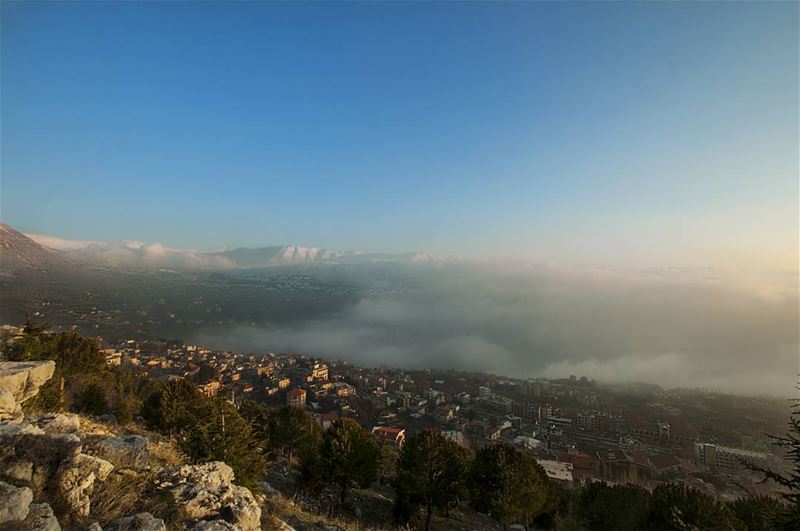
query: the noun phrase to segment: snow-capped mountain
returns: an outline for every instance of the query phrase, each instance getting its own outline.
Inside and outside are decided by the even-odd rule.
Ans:
[[[236,267],[266,267],[280,265],[313,265],[336,264],[361,264],[386,262],[397,263],[420,264],[449,263],[456,260],[449,257],[437,257],[425,252],[407,253],[369,253],[357,251],[340,251],[293,245],[273,246],[253,249],[249,248],[238,248],[217,253],[211,253],[209,255],[223,257],[234,263]]]
[[[257,248],[235,248],[217,252],[201,252],[196,250],[171,248],[158,243],[146,243],[138,241],[105,242],[66,240],[51,236],[28,233],[30,240],[61,255],[92,264],[114,267],[187,269],[198,270],[222,270],[238,268],[258,268],[278,266],[319,265],[349,265],[376,263],[427,264],[451,263],[457,260],[451,257],[438,257],[425,252],[405,253],[369,253],[357,251],[342,251],[295,245],[282,245]]]

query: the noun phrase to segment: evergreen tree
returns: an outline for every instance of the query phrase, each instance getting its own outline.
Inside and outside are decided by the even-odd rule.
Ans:
[[[397,462],[399,459],[399,453],[394,446],[382,440],[378,440],[379,467],[378,474],[378,478],[382,483],[389,484],[393,483],[397,475]]]
[[[420,506],[425,508],[425,519],[424,530],[429,531],[434,507],[448,512],[450,506],[458,500],[465,490],[469,463],[469,452],[454,442],[447,439],[437,431],[427,430],[415,435],[408,440],[401,451],[397,466],[397,476],[395,482],[396,497],[395,510],[401,520],[408,521]]]
[[[772,469],[752,464],[748,464],[749,469],[763,474],[763,481],[772,481],[784,487],[785,491],[782,495],[787,504],[786,510],[776,523],[775,528],[800,530],[800,401],[794,399],[792,406],[792,411],[788,424],[788,430],[784,435],[778,436],[770,435],[773,445],[783,449],[790,463],[789,471],[785,473],[778,472]]]
[[[343,419],[338,421],[326,431],[319,449],[318,463],[313,463],[318,459],[312,454],[308,455],[304,468],[308,466],[309,462],[316,464],[323,480],[338,487],[340,491],[340,500],[343,505],[346,500],[349,490],[354,487],[366,488],[376,479],[378,466],[378,451],[377,444],[373,437],[368,433],[355,421],[351,419]]]
[[[105,391],[102,385],[96,382],[92,382],[86,386],[76,405],[78,410],[83,413],[97,416],[108,412],[108,406]]]
[[[532,458],[516,450],[513,446],[500,444],[485,446],[476,455],[470,474],[470,492],[472,505],[478,511],[488,513],[505,526],[515,523],[520,523],[527,527],[533,519],[543,511],[548,500],[548,480],[542,467]]]
[[[301,408],[295,407],[283,407],[269,418],[269,433],[268,437],[273,447],[285,455],[290,464],[297,450],[304,451],[309,448],[317,446],[322,438],[322,430],[318,423]]]
[[[643,488],[633,485],[608,485],[604,483],[591,483],[582,489],[578,506],[578,513],[589,529],[600,531],[633,531],[641,529],[649,507],[650,493]]]
[[[650,499],[648,509],[643,528],[654,531],[702,530],[712,531],[721,531],[746,530],[745,526],[726,505],[705,494],[684,485],[670,484],[661,484],[654,490]]]
[[[142,414],[148,426],[153,429],[167,433],[171,437],[184,428],[193,424],[200,414],[195,410],[202,405],[207,398],[202,395],[196,387],[185,379],[177,379],[169,382],[161,389],[152,393],[144,403],[142,409]]]
[[[274,422],[275,410],[251,400],[248,400],[243,403],[239,411],[243,418],[250,424],[251,436],[265,458],[270,458],[275,451],[275,446],[271,436],[272,426]]]
[[[239,413],[233,404],[222,398],[204,398],[189,410],[187,422],[181,426],[178,439],[180,447],[193,462],[223,461],[232,468],[239,483],[250,488],[256,488],[266,469],[266,462],[252,439],[250,425]]]
[[[3,347],[3,357],[10,361],[30,361],[53,360],[56,366],[52,377],[44,383],[36,397],[25,404],[25,409],[29,411],[60,411],[72,401],[79,400],[87,381],[104,376],[106,369],[105,359],[99,351],[96,341],[81,336],[73,332],[63,333],[49,333],[47,325],[38,325],[29,320],[23,328],[21,337]]]
[[[786,507],[777,499],[765,496],[754,496],[739,499],[729,504],[729,507],[737,518],[744,523],[748,531],[770,531],[779,529],[785,514]]]

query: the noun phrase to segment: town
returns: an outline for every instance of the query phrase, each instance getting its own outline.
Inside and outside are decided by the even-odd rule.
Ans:
[[[130,366],[157,380],[186,378],[194,382],[205,395],[223,397],[239,406],[248,399],[268,405],[301,407],[325,429],[339,418],[352,417],[388,445],[401,449],[407,437],[431,427],[461,445],[476,449],[494,442],[506,442],[535,457],[550,478],[570,488],[595,481],[624,484],[633,483],[650,489],[663,482],[682,483],[725,500],[745,495],[774,494],[778,488],[747,468],[750,464],[781,470],[785,465],[765,433],[779,433],[790,409],[778,399],[727,395],[695,390],[665,390],[648,384],[603,385],[578,375],[562,379],[517,379],[459,371],[403,370],[394,368],[360,368],[343,361],[325,361],[297,353],[239,353],[218,351],[177,341],[125,339],[113,342],[97,337],[107,364]],[[20,329],[4,324],[2,334],[14,336]]]

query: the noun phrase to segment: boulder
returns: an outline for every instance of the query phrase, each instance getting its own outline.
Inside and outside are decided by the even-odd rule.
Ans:
[[[232,468],[223,462],[215,461],[199,465],[185,465],[167,472],[161,476],[168,484],[173,485],[192,483],[199,483],[214,484],[231,483],[235,477]]]
[[[233,470],[223,462],[212,462],[199,465],[186,465],[162,474],[162,487],[169,488],[185,519],[197,520],[204,519],[215,514],[233,498],[233,491],[231,483],[233,479]]]
[[[55,361],[32,361],[30,362],[0,362],[0,387],[3,391],[0,395],[0,421],[16,420],[20,419],[21,404],[36,395],[39,389],[46,381],[52,377],[55,367]]]
[[[113,523],[109,529],[115,531],[168,531],[164,521],[155,517],[149,513],[143,512],[130,517],[122,518]]]
[[[87,453],[104,459],[110,462],[118,469],[134,469],[146,467],[149,457],[149,442],[147,438],[136,435],[130,435],[122,437],[107,437],[93,440],[87,443],[84,450]]]
[[[46,434],[39,428],[26,423],[0,425],[0,462],[15,461],[27,461],[39,465],[58,465],[65,462],[70,461],[80,454],[82,447],[80,439],[75,434]]]
[[[220,515],[227,521],[237,525],[244,530],[260,530],[261,508],[248,488],[233,485],[233,496],[229,503],[220,511]]]
[[[260,530],[261,509],[249,489],[231,484],[234,477],[232,468],[222,462],[212,462],[200,465],[186,465],[161,474],[161,487],[169,489],[176,504],[180,509],[182,517],[187,520],[209,520],[222,519],[244,531]]]
[[[1,476],[17,483],[31,483],[33,478],[33,463],[29,461],[9,461],[7,462],[0,462],[0,476]]]
[[[69,433],[76,434],[79,438],[83,438],[84,434],[81,430],[80,417],[74,414],[58,414],[43,415],[39,417],[34,421],[36,425],[46,433],[57,434],[62,434]]]
[[[23,522],[21,528],[26,531],[61,531],[61,527],[50,506],[46,503],[30,504],[27,518]]]
[[[33,499],[33,493],[31,489],[26,487],[19,488],[4,482],[0,482],[0,524],[12,522],[19,522],[25,519],[28,515],[30,506]]]
[[[224,520],[212,520],[210,521],[207,520],[198,522],[195,526],[191,528],[194,531],[240,531],[241,528],[235,526]]]
[[[32,424],[27,422],[21,422],[19,423],[0,423],[0,437],[8,438],[27,434],[35,434],[39,435],[44,434],[44,431]]]
[[[4,388],[0,388],[0,420],[5,421],[17,420],[20,416],[20,411],[13,393],[9,390]]]
[[[113,465],[107,461],[96,457],[83,454],[79,454],[72,461],[63,464],[57,473],[57,485],[60,498],[69,511],[74,515],[80,518],[88,517],[90,510],[90,496],[96,480],[104,481],[113,469]]]

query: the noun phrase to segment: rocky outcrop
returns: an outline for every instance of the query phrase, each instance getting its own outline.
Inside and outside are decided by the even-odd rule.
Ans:
[[[33,493],[31,489],[26,487],[19,488],[4,482],[0,482],[0,524],[23,521],[28,515],[31,503],[33,500]]]
[[[61,527],[51,507],[45,503],[31,504],[29,510],[27,518],[21,523],[20,528],[27,531],[61,531]]]
[[[83,518],[88,517],[90,512],[90,496],[94,487],[95,480],[104,481],[114,468],[112,464],[100,458],[84,454],[79,454],[72,460],[63,464],[57,472],[56,483],[60,500],[74,517]]]
[[[113,523],[106,531],[168,531],[164,521],[155,517],[149,513],[144,512],[128,517],[120,519]]]
[[[149,442],[147,438],[136,435],[131,435],[122,437],[107,437],[96,439],[86,440],[84,452],[100,457],[110,462],[118,469],[136,469],[146,467],[149,457]]]
[[[215,520],[211,521],[204,521],[198,522],[195,526],[191,528],[194,531],[238,531],[239,528],[230,523],[223,520]]]
[[[84,432],[81,430],[80,417],[74,414],[64,414],[58,413],[39,416],[32,422],[46,433],[55,434],[74,434],[80,438],[85,436]]]
[[[20,363],[0,362],[0,528],[24,531],[61,531],[57,516],[88,529],[101,530],[97,523],[89,524],[91,509],[93,492],[115,469],[121,474],[139,475],[137,470],[147,468],[150,457],[149,439],[138,435],[115,436],[76,415],[59,413],[27,417],[22,413],[21,404],[32,397],[54,372],[54,362],[32,362]],[[234,471],[222,461],[199,465],[180,467],[160,473],[156,487],[168,492],[174,501],[176,518],[181,521],[181,528],[211,531],[260,531],[261,507],[249,489],[234,484]],[[105,531],[166,531],[165,522],[149,513],[139,513],[116,521]]]
[[[20,420],[22,416],[21,409],[21,403],[37,395],[39,389],[46,381],[52,377],[55,367],[55,361],[33,361],[31,362],[0,362],[0,421],[13,421]]]
[[[231,484],[234,478],[233,470],[223,462],[213,462],[205,464],[181,467],[162,473],[160,487],[170,491],[184,520],[196,521],[221,519],[245,531],[252,531],[260,529],[261,509],[249,489]]]

